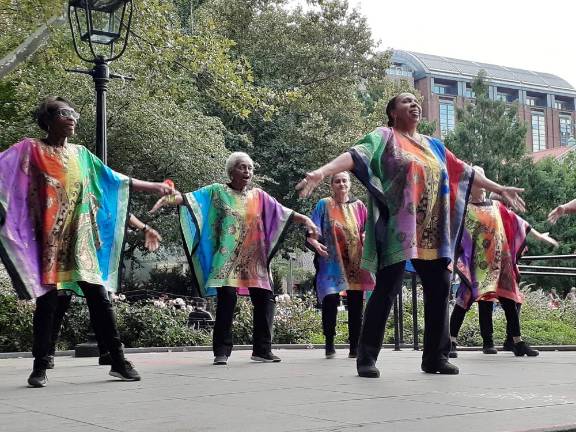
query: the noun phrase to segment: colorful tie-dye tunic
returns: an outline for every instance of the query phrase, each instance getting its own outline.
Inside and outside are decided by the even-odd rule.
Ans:
[[[461,279],[461,283],[456,295],[457,303],[466,310],[475,300],[494,300],[501,296],[522,304],[523,298],[518,285],[520,277],[517,262],[525,247],[527,234],[530,230],[529,224],[498,201],[487,200],[479,204],[469,203],[465,221],[465,227],[461,241],[457,270]]]
[[[333,198],[329,197],[319,200],[312,214],[312,220],[321,229],[321,238],[318,240],[328,248],[329,257],[323,257],[317,254],[315,260],[317,271],[315,279],[315,285],[320,303],[326,295],[338,293],[345,290],[372,290],[374,286],[374,279],[371,273],[360,267],[362,255],[364,229],[367,218],[367,209],[363,202],[355,198],[345,203],[338,203]]]
[[[57,148],[46,145],[41,141],[27,138],[0,154],[0,255],[12,279],[13,284],[20,297],[24,299],[36,298],[54,289],[69,289],[83,295],[76,282],[81,281],[102,285],[112,292],[117,290],[119,279],[119,270],[129,201],[130,179],[111,170],[83,146],[70,144]]]
[[[410,259],[434,260],[444,258],[452,260],[463,222],[464,212],[474,174],[471,167],[458,159],[436,138],[421,136],[421,142],[416,142],[392,128],[382,127],[363,137],[350,151],[354,162],[353,173],[367,188],[370,193],[364,250],[362,264],[364,268],[374,273],[381,268]]]
[[[293,211],[281,205],[273,198],[261,189],[254,188],[244,192],[238,192],[224,184],[213,184],[184,195],[184,202],[180,209],[180,220],[186,252],[197,283],[199,294],[205,296],[216,296],[216,288],[224,286],[236,287],[241,295],[248,295],[248,288],[259,288],[271,290],[269,263],[276,251],[289,224]]]

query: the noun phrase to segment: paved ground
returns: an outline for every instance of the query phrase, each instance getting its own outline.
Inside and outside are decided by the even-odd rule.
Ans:
[[[436,431],[557,431],[576,430],[576,352],[546,352],[537,358],[515,358],[509,352],[487,357],[479,352],[463,352],[456,361],[462,372],[459,376],[428,375],[419,371],[420,353],[409,350],[399,352],[383,351],[378,365],[383,373],[381,379],[360,379],[355,374],[354,360],[346,359],[346,351],[339,350],[337,359],[324,360],[322,350],[277,350],[284,362],[277,364],[257,364],[249,361],[250,351],[235,351],[227,367],[212,366],[210,352],[159,353],[130,355],[144,379],[137,383],[120,382],[107,375],[108,368],[95,366],[92,358],[57,357],[56,369],[49,371],[49,387],[31,390],[24,385],[32,364],[30,359],[0,359],[0,430],[4,432],[29,431],[39,432],[172,431],[280,432],[289,431],[317,432]]]

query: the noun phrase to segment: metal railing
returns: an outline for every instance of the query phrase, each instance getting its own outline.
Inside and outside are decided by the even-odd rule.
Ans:
[[[576,277],[576,267],[552,266],[520,264],[518,265],[521,275],[557,276],[564,277]],[[394,303],[393,311],[394,325],[394,350],[400,350],[402,345],[404,345],[403,302],[403,295],[401,290]],[[419,350],[418,331],[418,311],[416,274],[409,273],[411,278],[412,306],[412,318],[413,350]],[[527,262],[549,260],[555,261],[562,260],[576,260],[576,254],[571,254],[567,255],[524,256],[520,258],[520,262]]]

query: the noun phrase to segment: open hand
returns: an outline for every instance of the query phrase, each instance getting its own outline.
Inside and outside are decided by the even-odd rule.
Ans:
[[[565,205],[560,205],[550,212],[547,219],[549,223],[554,224],[563,216],[566,214],[566,210],[564,206]]]
[[[321,243],[316,239],[312,238],[308,238],[307,240],[308,242],[320,256],[324,257],[328,257],[328,250],[326,246]]]
[[[559,242],[550,236],[548,232],[544,233],[542,233],[542,240],[545,241],[554,247],[558,247],[559,246]]]
[[[523,188],[509,187],[504,187],[501,194],[505,201],[509,203],[509,204],[515,211],[520,212],[525,212],[525,202],[519,194],[525,190]]]
[[[158,249],[162,240],[162,238],[160,234],[154,229],[149,227],[145,232],[144,236],[145,238],[145,248],[152,252]]]
[[[296,190],[300,191],[299,194],[301,198],[309,197],[314,189],[323,181],[324,177],[322,173],[317,170],[307,173],[305,178],[296,185]]]

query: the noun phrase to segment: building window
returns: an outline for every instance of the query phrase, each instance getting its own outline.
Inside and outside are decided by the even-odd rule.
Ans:
[[[571,110],[567,101],[557,100],[555,100],[554,104],[554,108],[560,110]]]
[[[572,120],[570,116],[560,116],[560,145],[564,146],[568,145],[568,142],[571,137],[573,137],[573,131]]]
[[[508,98],[506,94],[505,93],[497,92],[495,99],[497,101],[508,102]]]
[[[532,136],[533,152],[541,151],[546,149],[546,135],[545,118],[543,113],[539,112],[532,112],[531,119],[532,132]]]
[[[447,94],[447,92],[448,86],[439,84],[434,84],[433,88],[433,92],[437,94]]]
[[[475,98],[475,94],[470,85],[471,84],[466,83],[466,87],[464,92],[464,96],[468,98]]]
[[[531,106],[535,106],[536,104],[536,98],[527,96],[526,99],[526,105]]]
[[[387,70],[387,74],[390,75],[404,77],[411,77],[413,76],[412,71],[403,66],[399,64],[392,64]]]
[[[439,111],[440,129],[443,138],[448,132],[453,130],[455,126],[455,116],[454,105],[452,101],[440,101]]]

